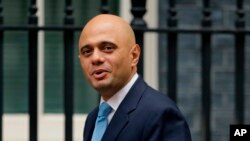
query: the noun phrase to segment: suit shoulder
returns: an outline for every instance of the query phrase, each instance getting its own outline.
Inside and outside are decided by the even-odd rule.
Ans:
[[[142,102],[153,108],[160,110],[172,109],[175,110],[179,111],[179,110],[175,102],[166,95],[148,86],[145,90],[141,100],[142,100]]]

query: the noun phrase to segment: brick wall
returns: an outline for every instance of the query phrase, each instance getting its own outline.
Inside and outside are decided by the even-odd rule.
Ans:
[[[211,127],[212,141],[229,141],[229,125],[233,123],[234,111],[234,69],[235,71],[234,62],[234,36],[231,34],[216,34],[212,36],[212,52],[211,81],[211,90],[212,94],[211,101]],[[200,121],[201,115],[201,45],[200,36],[197,34],[178,34],[178,87],[177,91],[178,97],[178,104],[187,119],[191,129],[193,141],[200,141],[201,129]],[[178,27],[191,26],[200,26],[202,15],[202,0],[181,0],[177,1],[178,19]],[[236,17],[235,13],[236,5],[234,0],[223,0],[217,1],[211,1],[212,15],[212,22],[213,26],[234,27],[234,22]],[[250,125],[250,110],[246,107],[250,107],[250,35],[246,36],[245,56],[246,54],[245,69],[245,122]],[[166,73],[168,69],[166,65],[167,64],[166,57],[167,49],[166,51],[167,41],[165,41],[167,35],[161,34],[159,42],[160,46],[159,58],[160,64],[159,72],[160,84],[160,90],[166,94],[167,89],[166,80],[168,78]],[[165,14],[158,14],[161,16],[159,21],[160,27],[166,27],[166,13],[165,9],[169,7],[166,0],[160,0],[159,8],[159,12]],[[245,1],[244,7],[245,9],[246,26],[250,26],[250,1]]]

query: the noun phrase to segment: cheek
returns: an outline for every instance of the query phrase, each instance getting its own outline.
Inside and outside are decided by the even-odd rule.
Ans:
[[[131,67],[130,62],[131,62],[128,57],[121,57],[120,59],[116,59],[115,63],[114,61],[113,64],[114,69],[120,72],[127,72],[130,68]]]
[[[86,76],[87,74],[87,73],[89,69],[88,66],[90,65],[87,65],[86,61],[82,61],[81,59],[80,64],[82,69]]]

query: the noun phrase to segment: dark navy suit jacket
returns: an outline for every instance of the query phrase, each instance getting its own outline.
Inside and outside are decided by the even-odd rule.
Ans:
[[[174,102],[162,94],[148,86],[140,76],[127,94],[127,95],[121,103],[109,124],[103,136],[102,141],[191,141],[191,137],[190,133],[189,128],[184,118]],[[92,134],[93,132],[98,111],[98,106],[87,117],[84,129],[84,141],[91,141]]]

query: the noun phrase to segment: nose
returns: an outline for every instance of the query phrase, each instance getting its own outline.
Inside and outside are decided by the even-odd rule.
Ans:
[[[99,65],[103,63],[104,62],[104,58],[102,52],[100,50],[96,49],[95,49],[92,55],[92,64],[95,65]]]

